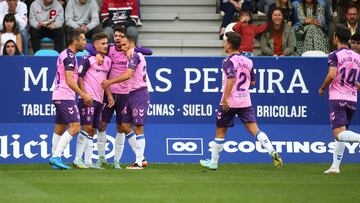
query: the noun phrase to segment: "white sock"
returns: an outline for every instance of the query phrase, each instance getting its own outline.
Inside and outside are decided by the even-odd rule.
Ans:
[[[146,141],[145,143],[145,138],[144,134],[141,134],[136,136],[136,147],[137,151],[136,158],[136,163],[141,164],[143,159],[144,159],[144,153],[145,147]]]
[[[261,144],[268,152],[270,155],[274,150],[274,149],[271,143],[271,142],[265,133],[261,131],[259,131],[256,136],[257,139]]]
[[[52,154],[55,152],[56,148],[61,137],[61,136],[55,133],[53,133],[52,142]]]
[[[86,141],[85,150],[84,161],[86,165],[91,165],[92,163],[93,147],[93,138],[91,137],[87,137]]]
[[[85,149],[86,139],[87,133],[83,131],[81,131],[77,138],[76,149],[76,153],[75,160],[77,160],[81,159]]]
[[[223,152],[223,147],[225,140],[224,142],[224,138],[215,138],[215,142],[212,148],[211,159],[212,162],[217,164],[219,159],[220,153],[222,150]]]
[[[335,140],[335,145],[333,153],[333,162],[331,168],[339,168],[340,166],[343,155],[345,148],[345,143],[343,142],[339,142]]]
[[[70,142],[72,140],[73,136],[67,131],[65,131],[63,135],[61,137],[55,150],[53,154],[53,157],[61,157],[61,156],[63,152]]]
[[[121,158],[123,153],[125,140],[125,133],[119,132],[118,131],[115,139],[115,150],[114,161],[120,161]]]
[[[360,134],[358,134],[352,131],[347,130],[345,131],[344,131],[338,134],[338,137],[339,141],[348,142],[360,142]]]
[[[130,146],[131,146],[131,148],[134,154],[136,155],[136,136],[134,132],[132,130],[132,132],[126,135],[126,137]]]
[[[97,147],[99,156],[105,156],[105,149],[107,140],[106,135],[106,131],[98,131],[97,138]]]

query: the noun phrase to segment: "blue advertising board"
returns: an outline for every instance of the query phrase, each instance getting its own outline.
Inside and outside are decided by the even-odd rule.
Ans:
[[[221,96],[221,82],[222,78],[221,67],[222,57],[147,57],[148,77],[148,88],[151,95],[151,102],[145,127],[146,145],[145,155],[150,162],[196,162],[202,158],[209,157],[215,133],[215,115]],[[332,158],[333,139],[329,122],[327,96],[321,97],[317,94],[328,69],[326,58],[268,57],[253,57],[257,83],[251,90],[252,101],[260,128],[268,134],[276,150],[280,152],[285,162],[330,162]],[[47,162],[51,152],[51,141],[55,111],[51,101],[51,97],[56,69],[56,57],[0,57],[0,87],[3,94],[0,107],[0,163],[36,163]],[[236,127],[229,129],[220,162],[251,163],[265,163],[271,161],[259,143],[245,130],[240,121],[236,121]],[[348,143],[346,147],[344,162],[360,162],[359,143]],[[115,123],[108,126],[107,158],[111,160],[114,154]],[[75,138],[64,154],[64,160],[70,162],[75,158]],[[134,156],[127,145],[121,162],[130,162],[134,160]],[[360,132],[360,117],[357,111],[350,129]],[[96,144],[93,159],[97,158]]]

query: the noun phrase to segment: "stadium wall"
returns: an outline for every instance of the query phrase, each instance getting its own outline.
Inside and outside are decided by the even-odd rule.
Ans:
[[[221,68],[222,57],[147,57],[148,85],[151,94],[151,103],[148,113],[149,115],[145,129],[146,143],[145,155],[150,162],[196,162],[202,158],[210,156],[210,151],[215,133],[215,121],[216,111],[221,95]],[[328,70],[326,58],[266,57],[257,57],[253,59],[256,70],[257,85],[251,89],[253,105],[256,111],[260,128],[268,134],[276,150],[280,152],[285,162],[330,162],[332,158],[333,140],[329,122],[327,96],[322,97],[318,96],[318,90]],[[56,57],[4,57],[0,58],[0,86],[3,93],[0,108],[0,163],[36,163],[47,162],[51,151],[51,141],[55,109],[51,101],[51,97],[56,69]],[[246,132],[240,121],[236,120],[235,127],[229,130],[221,158],[221,162],[252,163],[265,163],[271,161],[258,142]],[[359,162],[359,143],[346,144],[344,162]],[[115,124],[110,124],[108,130],[107,158],[111,160],[114,154],[114,144]],[[74,157],[76,138],[64,154],[65,161],[72,161]],[[130,148],[127,144],[121,162],[130,162],[135,160]],[[350,128],[360,133],[360,117],[357,111]],[[93,159],[97,158],[96,146]]]

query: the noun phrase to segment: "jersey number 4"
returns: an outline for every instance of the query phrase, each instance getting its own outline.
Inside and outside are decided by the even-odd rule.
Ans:
[[[357,69],[351,69],[346,77],[346,68],[342,68],[341,70],[340,68],[340,74],[341,78],[340,82],[343,87],[345,84],[345,82],[351,84],[353,86],[357,85],[356,84],[356,76],[358,75],[357,73]]]

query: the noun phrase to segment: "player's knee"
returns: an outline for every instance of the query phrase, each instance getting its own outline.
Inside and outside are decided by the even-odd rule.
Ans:
[[[136,125],[134,129],[134,130],[137,135],[142,134],[144,134],[144,126],[142,125]]]
[[[107,123],[105,122],[101,122],[100,128],[98,130],[103,132],[104,131],[105,131],[107,127]]]
[[[123,123],[120,125],[120,131],[125,133],[126,134],[130,133],[132,131],[131,126],[131,124]]]
[[[70,134],[74,136],[75,135],[79,133],[80,131],[80,123],[75,123],[77,124],[71,124],[68,130]]]

